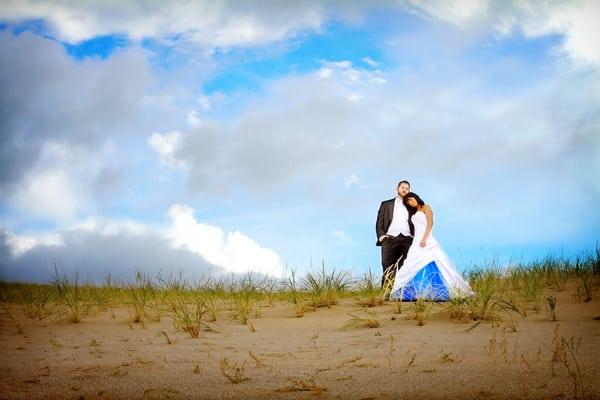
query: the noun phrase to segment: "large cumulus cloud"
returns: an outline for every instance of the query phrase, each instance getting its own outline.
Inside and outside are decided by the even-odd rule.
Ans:
[[[79,63],[67,55],[63,47],[56,42],[27,33],[17,35],[0,31],[0,56],[2,60],[0,77],[0,193],[17,208],[26,206],[22,211],[60,219],[77,211],[77,205],[86,202],[86,192],[93,196],[118,183],[120,176],[119,165],[114,162],[115,143],[139,129],[141,104],[153,78],[143,51],[136,49],[123,51],[106,60],[91,59]],[[35,188],[45,188],[59,195],[64,194],[65,199],[54,201],[63,205],[45,212],[36,204],[40,199]]]
[[[306,31],[317,32],[332,19],[341,18],[354,23],[361,21],[370,11],[384,9],[418,14],[424,18],[442,21],[463,29],[482,31],[491,29],[500,36],[520,32],[532,38],[552,34],[562,34],[565,39],[558,47],[559,52],[574,62],[598,66],[600,62],[600,49],[594,38],[600,35],[595,19],[600,9],[600,4],[594,0],[556,2],[475,0],[458,2],[411,0],[392,1],[388,0],[366,2],[358,1],[308,1],[280,2],[248,1],[241,4],[235,1],[205,2],[172,1],[165,4],[150,4],[141,1],[96,3],[59,1],[15,0],[0,3],[0,12],[5,20],[14,22],[42,19],[50,25],[50,34],[66,42],[75,43],[102,35],[123,34],[135,40],[146,38],[191,42],[209,49],[227,48],[235,46],[256,46],[284,40]]]
[[[125,34],[133,39],[149,37],[166,39],[175,36],[183,37],[188,41],[212,47],[221,47],[254,45],[266,43],[282,39],[306,29],[315,29],[320,26],[324,17],[320,5],[305,1],[296,2],[292,5],[285,2],[247,2],[241,3],[234,1],[208,2],[194,2],[176,1],[165,3],[132,2],[122,3],[109,2],[92,4],[84,2],[76,3],[66,1],[50,2],[28,1],[8,1],[1,4],[0,11],[6,20],[15,21],[44,18],[50,25],[51,33],[62,40],[73,43],[99,36],[116,33]]]
[[[232,273],[240,274],[251,273],[281,277],[283,269],[278,255],[271,249],[261,246],[248,236],[238,231],[226,233],[219,227],[199,222],[189,206],[175,205],[168,211],[169,223],[165,226],[154,226],[135,221],[100,219],[92,219],[51,234],[16,235],[4,229],[0,230],[0,277],[5,280],[18,280],[46,282],[52,278],[56,266],[60,272],[73,276],[77,274],[84,280],[100,283],[109,273],[114,277],[124,280],[130,280],[136,270],[152,274],[162,273],[167,275],[180,272],[192,278],[217,277]]]

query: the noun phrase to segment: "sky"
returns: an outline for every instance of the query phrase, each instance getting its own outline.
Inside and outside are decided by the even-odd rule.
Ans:
[[[355,1],[125,1],[9,0],[0,2],[0,279],[49,282],[56,271],[99,283],[108,275],[129,281],[138,269],[149,274],[181,273],[196,278],[253,272],[277,278],[320,268],[347,270],[357,277],[369,270],[381,274],[380,249],[376,246],[375,221],[380,202],[394,197],[397,183],[404,178],[434,211],[434,235],[461,272],[493,263],[510,265],[544,259],[548,255],[571,258],[594,250],[600,240],[600,38],[600,0],[546,1],[439,0]]]

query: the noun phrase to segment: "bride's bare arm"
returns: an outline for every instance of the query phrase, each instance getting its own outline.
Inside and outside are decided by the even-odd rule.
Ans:
[[[426,216],[427,222],[427,226],[420,244],[421,247],[425,247],[433,226],[433,212],[430,206],[426,204],[422,207],[422,210]]]

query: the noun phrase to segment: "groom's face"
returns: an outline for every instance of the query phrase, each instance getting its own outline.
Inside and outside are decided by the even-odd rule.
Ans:
[[[398,195],[403,198],[404,196],[410,192],[410,187],[409,185],[405,183],[401,183],[397,188]]]

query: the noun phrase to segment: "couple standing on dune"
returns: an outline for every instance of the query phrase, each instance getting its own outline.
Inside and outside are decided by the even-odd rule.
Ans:
[[[472,290],[442,249],[432,234],[433,222],[433,210],[416,193],[410,192],[410,182],[403,180],[397,184],[397,197],[382,202],[379,209],[376,224],[377,246],[381,246],[381,257],[383,270],[382,285],[387,294],[386,298],[411,301],[423,298],[439,301],[447,300],[451,297],[472,295]]]

